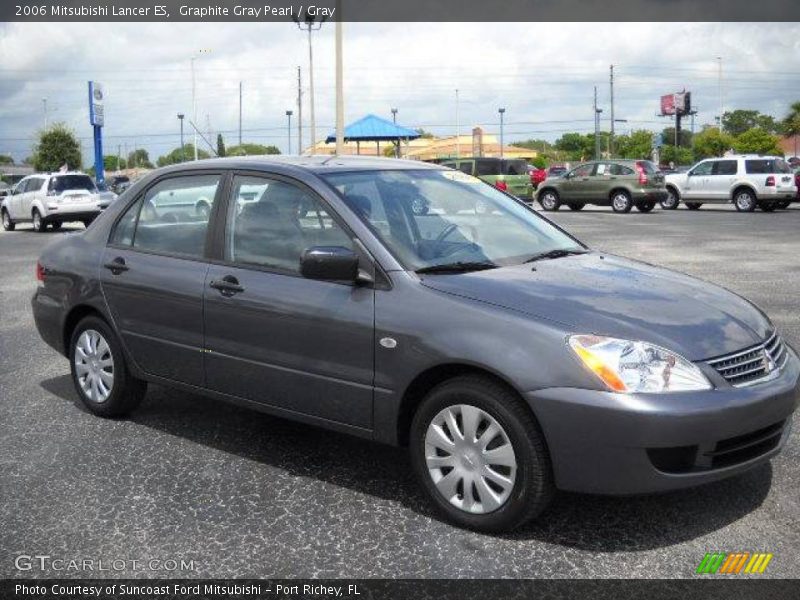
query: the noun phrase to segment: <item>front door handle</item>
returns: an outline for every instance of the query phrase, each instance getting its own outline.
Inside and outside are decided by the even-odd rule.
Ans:
[[[113,275],[118,275],[126,271],[130,268],[126,265],[124,257],[117,257],[109,263],[104,264],[104,267],[110,270]]]
[[[237,293],[240,293],[244,291],[244,287],[240,285],[237,279],[234,276],[228,275],[219,280],[212,280],[209,284],[211,288],[218,290],[223,296],[230,297]]]

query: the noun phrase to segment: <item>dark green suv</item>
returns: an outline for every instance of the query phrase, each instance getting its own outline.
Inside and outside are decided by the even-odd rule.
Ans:
[[[583,163],[560,177],[546,179],[541,185],[536,195],[538,201],[546,211],[556,211],[563,203],[573,210],[580,210],[587,204],[611,206],[615,212],[628,213],[635,205],[640,212],[650,212],[656,204],[667,197],[663,175],[654,163],[644,160],[621,160],[610,159]]]

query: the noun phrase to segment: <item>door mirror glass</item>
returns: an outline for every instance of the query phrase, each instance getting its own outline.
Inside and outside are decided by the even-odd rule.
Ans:
[[[358,258],[353,250],[339,246],[315,246],[305,250],[301,256],[300,269],[303,276],[310,279],[336,281],[347,281],[352,282],[356,280],[358,275]]]

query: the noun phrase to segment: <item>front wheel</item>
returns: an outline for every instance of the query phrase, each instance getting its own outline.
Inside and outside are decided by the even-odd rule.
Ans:
[[[686,205],[689,210],[699,210],[702,205],[702,203],[691,202],[687,202]]]
[[[676,191],[672,188],[667,188],[667,197],[660,202],[662,209],[668,210],[672,210],[677,209],[680,201],[679,197]]]
[[[2,226],[5,231],[15,231],[15,223],[11,220],[10,216],[6,210],[2,210]]]
[[[38,233],[44,232],[47,227],[42,218],[39,210],[34,208],[32,212],[32,220],[33,230]]]
[[[639,212],[648,213],[652,211],[655,207],[655,201],[644,201],[639,203],[635,206]]]
[[[757,205],[757,200],[753,192],[749,190],[738,190],[734,197],[734,204],[738,212],[753,212]]]
[[[535,517],[543,511],[551,499],[554,487],[549,455],[541,432],[531,412],[513,392],[501,384],[479,376],[463,376],[441,383],[422,401],[413,420],[410,435],[411,458],[417,477],[430,499],[448,519],[464,527],[485,532],[508,531]]]
[[[624,190],[618,190],[613,193],[611,199],[613,212],[622,213],[629,213],[633,206],[633,202],[629,193]]]
[[[146,383],[132,377],[127,368],[121,348],[113,331],[101,318],[90,316],[83,319],[74,330],[70,344],[70,361],[73,383],[79,397],[88,410],[96,415],[104,417],[116,417],[125,415],[135,409],[141,401],[146,391]]]
[[[539,201],[543,209],[547,211],[557,211],[561,204],[559,194],[555,190],[549,189],[540,194]]]

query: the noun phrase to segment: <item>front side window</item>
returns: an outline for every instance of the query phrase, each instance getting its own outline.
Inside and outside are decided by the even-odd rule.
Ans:
[[[204,255],[209,218],[221,177],[216,174],[183,176],[162,181],[152,187],[126,210],[116,226],[110,242],[115,245],[132,246],[139,250],[198,258]]]
[[[593,164],[585,164],[577,167],[570,172],[570,177],[587,177],[592,175],[595,165]]]
[[[232,189],[233,195],[228,218],[226,259],[239,264],[252,265],[299,274],[301,257],[305,249],[317,246],[338,246],[352,249],[353,245],[350,237],[331,216],[319,200],[303,189],[295,185],[281,181],[251,176],[235,177]],[[362,211],[371,203],[366,195],[360,195]],[[369,194],[369,189],[361,189],[362,194]]]
[[[519,203],[476,178],[457,172],[441,170],[387,170],[382,171],[331,173],[323,176],[339,193],[348,205],[407,269],[415,270],[455,263],[479,263],[489,267],[519,263],[538,254],[555,250],[583,250],[580,244]],[[367,187],[374,191],[370,197],[358,192]]]
[[[694,168],[690,173],[690,175],[695,176],[706,176],[711,174],[714,162],[711,161],[701,163]]]

